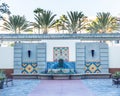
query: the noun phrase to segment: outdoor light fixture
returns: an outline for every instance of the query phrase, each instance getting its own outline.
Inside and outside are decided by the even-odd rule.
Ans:
[[[28,50],[28,55],[29,59],[31,55],[31,51],[29,50]]]
[[[95,50],[92,49],[91,52],[92,57],[94,57]]]

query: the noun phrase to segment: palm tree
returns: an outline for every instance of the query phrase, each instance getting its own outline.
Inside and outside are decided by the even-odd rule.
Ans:
[[[91,22],[93,23],[88,24],[87,31],[91,33],[96,33],[100,31],[99,29],[101,29],[101,27],[97,22],[93,21]]]
[[[112,15],[108,12],[106,13],[102,12],[102,14],[100,11],[98,14],[97,12],[96,20],[94,21],[90,24],[89,25],[88,29],[90,32],[99,33],[106,33],[104,32],[108,33],[118,29],[119,27],[118,22],[117,24],[117,19],[115,17],[111,16]]]
[[[2,14],[6,14],[10,15],[11,13],[9,9],[9,7],[6,3],[2,3],[0,6],[0,11]],[[3,16],[0,16],[0,18],[3,18]]]
[[[44,11],[42,8],[38,8],[33,11],[35,14],[35,19],[37,21],[33,23],[34,28],[37,28],[38,30],[39,35],[40,34],[40,30],[41,26],[40,25],[40,21],[39,23],[40,19],[39,20],[40,16]]]
[[[56,29],[58,33],[60,30],[60,26],[61,28],[62,24],[60,20],[61,19],[57,19],[55,22],[55,24],[53,25]]]
[[[33,23],[34,28],[37,28],[38,30],[39,35],[40,33],[41,24],[40,21],[40,14],[36,15],[36,13],[34,18],[36,22]]]
[[[54,19],[56,15],[54,15],[56,14],[52,15],[53,13],[50,11],[46,11],[42,13],[41,18],[41,28],[43,29],[43,33],[47,34],[45,33],[47,33],[49,28],[53,27],[54,23],[55,25],[55,20]]]
[[[62,15],[61,17],[60,15],[60,18],[56,20],[55,21],[54,27],[56,28],[57,32],[60,32],[58,31],[63,30],[63,34],[65,29],[66,31],[65,24],[66,20],[67,22],[67,16],[66,15]]]
[[[84,14],[82,12],[74,11],[73,12],[71,11],[69,12],[67,12],[67,18],[68,18],[66,23],[66,27],[69,32],[72,33],[76,33],[82,29],[83,27],[84,18],[85,18]]]
[[[47,34],[48,33],[48,29],[52,27],[53,27],[54,23],[55,25],[55,20],[54,19],[56,15],[54,14],[50,11],[44,11],[40,14],[39,15],[35,15],[36,25],[37,28],[41,28],[42,29],[44,34]]]
[[[60,17],[61,26],[64,34],[64,30],[66,30],[66,26],[65,25],[67,24],[65,24],[67,21],[68,20],[66,15],[63,15],[61,16]]]
[[[33,11],[34,13],[39,15],[40,14],[44,11],[43,9],[39,8],[38,8]]]
[[[12,16],[10,16],[8,20],[3,19],[4,21],[4,23],[2,27],[7,30],[14,32],[15,34],[19,33],[20,35],[21,31],[31,31],[31,28],[29,28],[30,24],[26,19],[24,16],[14,15]]]

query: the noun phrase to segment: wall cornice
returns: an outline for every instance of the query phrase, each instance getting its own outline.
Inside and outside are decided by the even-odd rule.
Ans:
[[[108,40],[112,41],[113,40],[120,40],[120,33],[110,33],[108,34],[0,34],[0,40],[3,41],[33,41],[48,40],[84,40],[91,41],[89,40],[93,41]]]

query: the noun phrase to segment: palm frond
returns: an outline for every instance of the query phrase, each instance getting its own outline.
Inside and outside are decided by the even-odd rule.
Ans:
[[[71,11],[69,12],[67,12],[68,18],[67,16],[68,19],[66,23],[66,27],[69,32],[75,33],[81,30],[83,26],[83,24],[84,20],[83,22],[84,14],[82,12],[74,11],[73,12]]]
[[[111,15],[108,11],[107,13],[103,12],[101,13],[102,12],[97,13],[96,20],[97,21],[93,21],[91,25],[90,25],[88,29],[90,30],[88,31],[94,31],[92,32],[97,31],[99,33],[103,33],[108,32],[106,33],[111,32],[115,30],[118,30],[119,26],[119,24],[117,22],[116,18],[112,16]]]
[[[4,20],[3,28],[5,29],[16,33],[20,33],[21,31],[25,31],[27,29],[29,29],[27,28],[31,25],[29,23],[24,16],[14,15],[12,16],[10,16],[8,20]]]
[[[36,21],[35,25],[38,29],[39,28],[43,29],[43,33],[47,33],[49,28],[53,27],[54,23],[55,25],[55,20],[54,19],[56,15],[57,14],[54,14],[50,11],[45,11],[40,14],[38,15],[35,15],[35,19]]]

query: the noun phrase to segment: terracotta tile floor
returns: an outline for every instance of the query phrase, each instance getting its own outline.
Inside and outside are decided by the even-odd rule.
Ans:
[[[42,80],[38,85],[28,96],[96,96],[93,94],[92,93],[86,86],[85,88],[84,84],[79,80]]]

